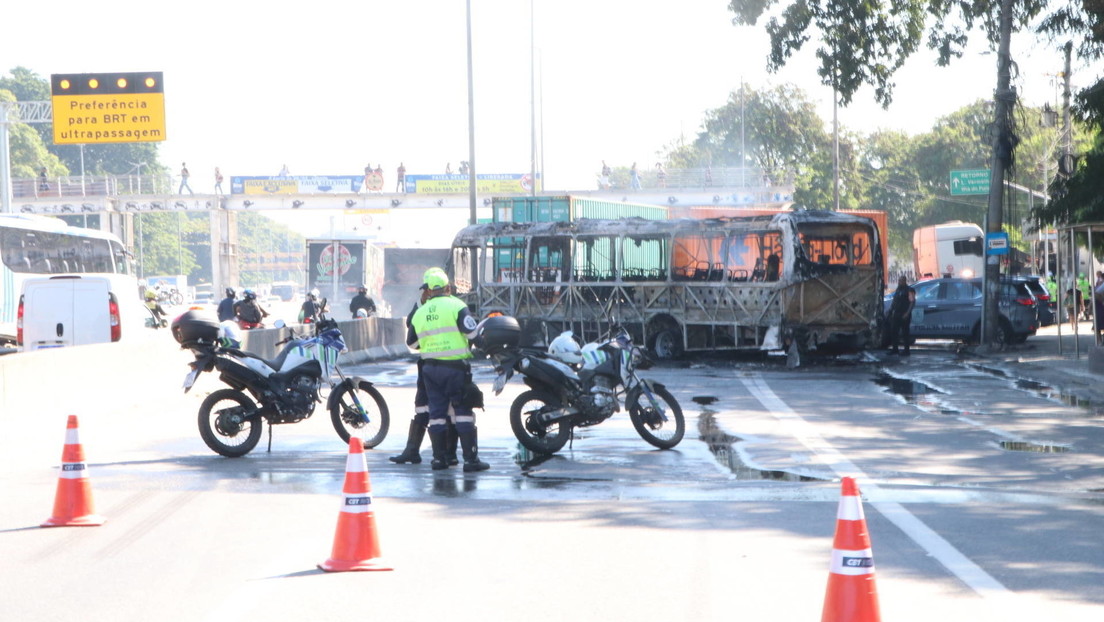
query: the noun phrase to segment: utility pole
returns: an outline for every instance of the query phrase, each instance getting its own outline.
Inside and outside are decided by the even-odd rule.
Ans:
[[[994,94],[995,106],[995,116],[990,186],[986,230],[987,236],[1002,231],[1005,169],[1011,161],[1013,153],[1011,114],[1016,98],[1015,89],[1010,87],[1010,45],[1014,0],[1002,0],[1000,18],[1000,36],[998,56],[998,84]],[[988,239],[984,248],[985,270],[982,327],[983,344],[995,346],[999,318],[998,309],[1001,288],[999,256],[989,254]]]
[[[531,188],[530,195],[535,198],[536,192],[537,139],[536,126],[536,98],[535,75],[535,27],[534,0],[530,0],[530,44],[530,79],[531,113],[531,161],[530,180]]]
[[[477,223],[476,170],[475,148],[474,97],[472,51],[471,6],[471,0],[466,1],[467,57],[468,107],[469,142],[469,224],[473,225]]]

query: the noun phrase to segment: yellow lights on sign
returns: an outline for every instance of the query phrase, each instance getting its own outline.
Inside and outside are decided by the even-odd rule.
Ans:
[[[55,74],[51,76],[54,144],[155,142],[166,140],[163,76],[161,72],[140,73],[68,74]]]

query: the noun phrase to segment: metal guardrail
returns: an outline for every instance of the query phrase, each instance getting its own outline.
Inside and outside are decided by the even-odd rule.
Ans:
[[[12,196],[17,199],[36,198],[93,197],[131,195],[173,195],[179,190],[179,178],[171,175],[111,175],[107,176],[78,176],[21,178],[12,180]],[[668,169],[662,177],[657,169],[645,169],[640,173],[641,189],[706,190],[711,188],[726,189],[758,189],[793,185],[793,175],[787,172],[771,173],[759,167],[714,167]],[[630,190],[628,179],[621,181],[611,180],[610,190]],[[601,180],[597,178],[596,183],[602,191]]]
[[[122,176],[72,176],[21,178],[12,180],[12,198],[47,198],[116,196],[121,195],[170,194],[175,190],[170,177],[159,175],[126,175]]]

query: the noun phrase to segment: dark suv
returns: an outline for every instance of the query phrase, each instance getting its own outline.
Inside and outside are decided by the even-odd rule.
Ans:
[[[936,278],[919,281],[911,286],[916,292],[916,301],[910,326],[911,336],[915,339],[955,339],[970,342],[980,342],[983,302],[983,282],[981,278]],[[1005,343],[1021,343],[1036,332],[1038,325],[1037,302],[1024,278],[1006,276],[1002,281],[999,309],[998,341]],[[892,291],[884,299],[884,309],[887,314],[892,300]]]
[[[1023,276],[1021,277],[1008,277],[1013,280],[1020,279],[1024,279],[1035,298],[1038,306],[1038,312],[1039,326],[1043,327],[1051,325],[1055,323],[1054,305],[1056,301],[1051,300],[1050,294],[1045,282],[1044,277],[1038,276]]]

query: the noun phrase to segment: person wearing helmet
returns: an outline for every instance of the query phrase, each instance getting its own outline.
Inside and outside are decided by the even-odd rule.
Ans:
[[[478,324],[463,301],[450,295],[448,276],[441,268],[431,268],[424,273],[423,282],[427,290],[427,301],[413,313],[407,336],[408,347],[419,350],[423,364],[422,375],[427,395],[429,412],[428,431],[433,452],[432,469],[437,470],[448,468],[447,452],[447,425],[450,420],[455,424],[465,463],[464,472],[484,471],[491,465],[479,460],[477,434],[473,406],[482,405],[478,388],[473,384],[469,360],[473,357],[469,343],[477,334]]]
[[[302,323],[317,323],[319,319],[320,307],[314,293],[308,292],[302,305],[299,314],[299,321]]]
[[[363,285],[358,288],[358,292],[352,299],[349,308],[354,319],[361,317],[357,312],[364,311],[366,315],[362,317],[368,317],[376,313],[376,306],[372,298],[367,296],[367,288]]]
[[[235,319],[235,308],[236,293],[234,289],[229,287],[225,289],[226,297],[220,301],[217,311],[217,318],[221,322]]]
[[[144,295],[147,308],[152,312],[156,320],[159,324],[164,325],[166,319],[167,313],[159,303],[157,293],[152,290],[147,290]]]
[[[421,464],[420,447],[425,435],[429,419],[428,398],[423,377],[423,359],[419,358],[417,362],[417,373],[416,390],[414,402],[414,415],[409,423],[408,438],[403,452],[398,455],[389,457],[389,460],[397,464]],[[455,425],[451,421],[447,424],[445,457],[448,466],[456,466],[459,462],[456,455],[458,444],[458,437]],[[420,288],[420,298],[413,306],[406,320],[407,330],[411,330],[414,315],[428,298],[429,291],[424,283]]]
[[[262,328],[263,319],[269,315],[261,306],[256,298],[256,294],[250,289],[245,289],[243,293],[243,299],[235,305],[235,312],[241,328],[245,330]]]

